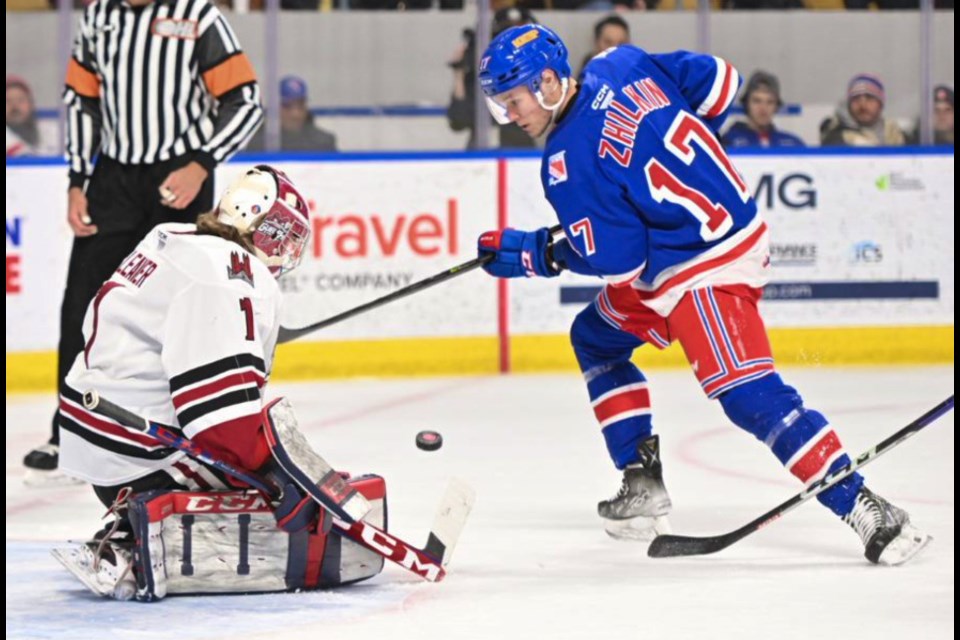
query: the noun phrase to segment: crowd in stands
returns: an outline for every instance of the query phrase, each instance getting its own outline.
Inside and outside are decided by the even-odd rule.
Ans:
[[[844,94],[833,115],[820,123],[820,145],[856,147],[916,144],[920,143],[919,121],[913,127],[904,127],[884,112],[887,96],[883,81],[878,75],[858,73],[849,80]],[[732,118],[722,135],[722,143],[728,148],[771,147],[805,147],[802,138],[775,125],[775,120],[784,103],[779,78],[766,70],[755,70],[742,87],[739,101],[743,116]],[[60,147],[56,122],[38,120],[30,86],[25,79],[15,75],[7,75],[7,157],[22,155],[57,155]],[[317,127],[311,114],[306,81],[293,75],[282,78],[280,85],[280,149],[288,151],[338,151],[335,134]],[[453,83],[446,112],[448,126],[453,131],[470,131],[466,148],[477,148],[475,101],[475,30],[463,30],[463,39],[448,62],[453,75]],[[602,17],[593,27],[593,49],[579,65],[580,72],[592,57],[613,46],[630,43],[630,26],[617,12]],[[953,146],[954,90],[949,85],[937,85],[933,93],[933,144]],[[526,6],[506,6],[494,12],[492,31],[494,35],[511,26],[536,22],[534,15]],[[490,124],[498,129],[495,144],[503,148],[532,148],[536,143],[514,125],[501,126]],[[262,127],[251,141],[248,150],[265,151],[265,133]],[[541,0],[537,6],[558,8],[556,2]],[[628,2],[651,5],[657,0],[624,0]],[[798,2],[802,0],[757,0],[761,2]],[[887,8],[892,8],[896,0],[883,0]],[[743,2],[747,0],[724,0],[725,4]],[[592,0],[596,4],[608,0]]]
[[[712,10],[781,10],[785,9],[832,10],[916,10],[920,8],[920,0],[709,0]],[[699,4],[696,0],[491,0],[492,9],[497,10],[514,6],[527,10],[626,11],[696,9]],[[307,10],[311,11],[356,10],[418,11],[427,10],[465,10],[470,0],[279,0],[279,7],[284,10]],[[62,0],[7,0],[7,10],[19,10],[32,11],[56,8]],[[238,8],[242,6],[244,10],[260,11],[267,5],[267,0],[217,0],[216,4],[224,8]],[[954,0],[933,0],[935,9],[954,9]],[[80,9],[93,0],[65,0]]]

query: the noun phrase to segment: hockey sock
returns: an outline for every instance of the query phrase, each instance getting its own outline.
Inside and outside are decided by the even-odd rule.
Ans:
[[[821,413],[803,407],[802,399],[795,389],[785,384],[777,373],[742,385],[722,395],[720,401],[728,417],[738,426],[752,434],[767,445],[778,459],[790,472],[807,485],[817,481],[827,474],[850,462],[836,433]],[[840,517],[850,512],[863,481],[862,475],[855,473],[828,490],[817,496],[818,500]]]
[[[641,340],[606,323],[597,312],[595,305],[591,304],[578,315],[571,330],[571,341],[586,382],[593,409],[602,431],[610,456],[619,470],[638,460],[637,448],[640,442],[650,436],[652,431],[649,394],[645,377],[629,360],[633,350],[645,343]]]

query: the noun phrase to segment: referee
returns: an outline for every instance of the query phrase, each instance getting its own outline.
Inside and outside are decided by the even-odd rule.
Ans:
[[[163,222],[193,222],[198,214],[213,209],[213,168],[244,146],[263,120],[260,94],[253,68],[226,19],[209,0],[96,0],[84,10],[68,69],[63,97],[67,107],[66,155],[69,165],[68,222],[75,235],[62,305],[58,365],[58,389],[83,346],[82,324],[85,313],[103,283],[151,228]],[[64,479],[57,471],[59,437],[55,415],[51,440],[24,457],[28,484],[52,484]]]

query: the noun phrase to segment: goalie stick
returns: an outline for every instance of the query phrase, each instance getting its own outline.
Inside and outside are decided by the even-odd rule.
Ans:
[[[362,520],[349,522],[336,516],[332,518],[333,531],[365,547],[430,582],[440,582],[444,577],[454,549],[474,503],[475,495],[471,487],[460,480],[452,479],[449,484],[438,508],[425,548],[418,548]],[[83,397],[85,407],[125,426],[139,430],[174,448],[243,482],[273,498],[278,490],[253,472],[236,468],[202,449],[189,439],[178,435],[163,425],[146,419],[99,396],[96,391],[87,391]]]
[[[726,548],[766,526],[815,496],[832,487],[859,469],[918,432],[954,408],[954,395],[952,395],[931,410],[882,441],[864,452],[851,462],[808,487],[803,491],[745,525],[726,534],[699,537],[668,534],[658,535],[651,543],[648,549],[648,556],[656,558],[702,555],[714,553]]]
[[[426,289],[473,270],[495,259],[495,254],[489,253],[467,262],[457,265],[439,273],[419,281],[379,298],[320,321],[300,328],[289,328],[281,326],[278,334],[277,343],[281,344],[295,340],[308,334],[348,319],[372,309],[376,308]],[[549,229],[550,234],[555,234],[562,230],[562,225],[555,225]]]

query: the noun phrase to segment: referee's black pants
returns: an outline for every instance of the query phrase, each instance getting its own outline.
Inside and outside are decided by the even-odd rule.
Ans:
[[[185,210],[174,209],[161,205],[159,187],[171,172],[189,163],[191,158],[187,156],[149,165],[125,165],[100,155],[87,189],[88,213],[99,230],[95,235],[74,238],[61,310],[58,356],[58,391],[62,385],[76,357],[84,348],[82,325],[87,308],[99,289],[150,230],[158,224],[169,222],[194,222],[197,216],[213,208],[213,175],[208,177],[194,201]],[[56,411],[52,423],[51,443],[60,443]]]

